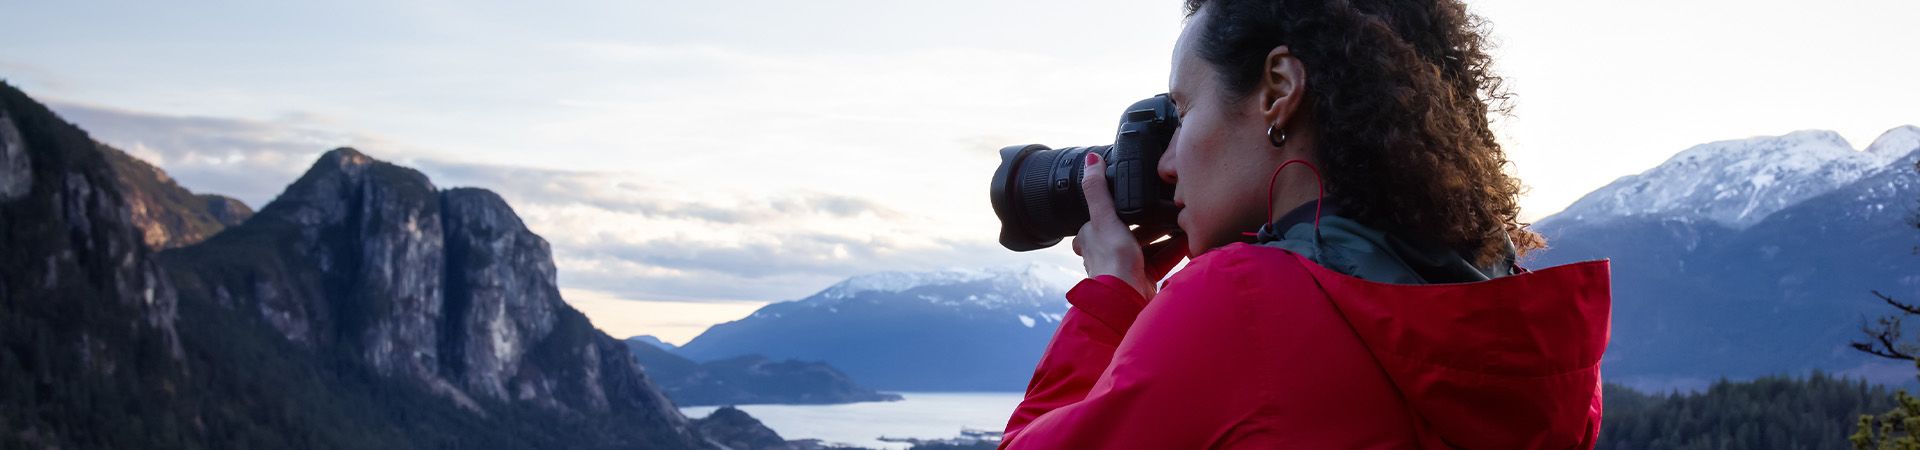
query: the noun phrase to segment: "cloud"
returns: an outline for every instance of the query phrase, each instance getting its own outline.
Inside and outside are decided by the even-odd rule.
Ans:
[[[888,218],[902,217],[900,212],[867,198],[818,192],[798,191],[761,198],[741,199],[730,206],[661,196],[675,189],[662,183],[642,181],[641,175],[612,172],[577,171],[449,162],[436,160],[419,160],[416,165],[443,186],[459,185],[481,187],[523,195],[529,200],[547,203],[574,203],[606,210],[629,212],[649,217],[688,218],[723,224],[751,224],[766,223],[800,215],[819,214],[840,218],[852,218],[867,215]]]
[[[270,121],[159,114],[61,101],[54,108],[101,140],[158,165],[192,191],[231,195],[261,208],[304,171],[320,152],[351,144],[375,157],[420,169],[440,187],[467,186],[491,189],[506,198],[532,230],[551,241],[563,286],[626,299],[679,302],[768,301],[803,297],[848,276],[884,270],[918,270],[1012,264],[1035,259],[1033,255],[1011,253],[997,247],[988,233],[955,234],[953,226],[929,215],[901,210],[867,195],[780,186],[694,187],[628,172],[572,170],[466,162],[446,158],[370,136],[329,131],[325,117],[289,113]],[[1072,263],[1053,255],[1055,264]]]
[[[420,160],[415,165],[441,186],[471,186],[491,189],[506,197],[530,228],[552,242],[562,285],[635,300],[691,302],[765,301],[800,298],[848,276],[886,270],[923,270],[1015,264],[1036,259],[1035,254],[1016,254],[997,247],[989,235],[957,237],[945,232],[935,218],[902,211],[865,196],[813,191],[772,191],[697,189],[649,181],[638,174],[547,169]],[[1038,258],[1054,264],[1070,265],[1071,261],[1043,253]]]
[[[769,302],[706,302],[700,303],[678,302],[640,301],[626,299],[610,294],[593,290],[568,288],[561,291],[568,303],[590,317],[594,326],[613,336],[621,338],[643,334],[650,334],[672,343],[684,344],[714,324],[744,317]]]
[[[377,144],[384,141],[371,137],[324,130],[313,126],[320,118],[307,114],[289,114],[277,122],[224,118],[159,114],[70,102],[49,102],[52,109],[90,133],[94,138],[163,168],[184,186],[199,193],[214,193],[235,197],[256,208],[263,206],[308,167],[318,155],[332,148],[366,143]]]

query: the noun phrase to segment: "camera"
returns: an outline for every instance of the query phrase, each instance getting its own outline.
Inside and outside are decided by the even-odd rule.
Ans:
[[[1122,222],[1144,228],[1176,230],[1172,186],[1159,179],[1157,165],[1178,126],[1178,117],[1173,103],[1165,93],[1131,104],[1122,115],[1114,144],[1054,149],[1038,144],[1009,146],[1000,150],[1002,161],[992,178],[991,203],[1001,223],[1000,244],[1013,251],[1028,251],[1051,247],[1065,237],[1075,235],[1089,219],[1087,207],[1080,180],[1085,167],[1085,152],[1099,153],[1106,164],[1106,175],[1116,211]]]

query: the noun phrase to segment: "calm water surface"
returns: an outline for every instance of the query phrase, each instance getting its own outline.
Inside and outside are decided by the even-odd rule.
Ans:
[[[879,449],[904,449],[910,445],[877,441],[879,436],[928,439],[957,437],[963,427],[999,431],[1023,396],[1016,392],[904,392],[902,401],[823,405],[740,405],[736,406],[758,419],[786,439],[813,439]],[[689,418],[703,418],[718,408],[713,406],[680,408]]]

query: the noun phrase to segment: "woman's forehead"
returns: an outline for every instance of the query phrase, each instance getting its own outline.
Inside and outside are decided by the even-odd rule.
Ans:
[[[1169,79],[1169,91],[1179,92],[1182,86],[1193,87],[1205,81],[1205,65],[1198,55],[1198,40],[1201,33],[1200,27],[1208,13],[1204,7],[1200,11],[1189,17],[1176,41],[1172,52]]]

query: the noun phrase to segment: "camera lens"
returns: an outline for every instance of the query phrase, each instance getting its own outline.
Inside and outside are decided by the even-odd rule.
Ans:
[[[1157,163],[1169,145],[1178,121],[1172,102],[1163,94],[1136,102],[1122,114],[1114,145],[1052,149],[1043,145],[1017,145],[1001,149],[1002,160],[993,177],[991,199],[993,207],[1002,224],[999,242],[1007,248],[1019,252],[1051,247],[1067,236],[1075,235],[1088,220],[1088,213],[1080,182],[1085,167],[1082,162],[1089,151],[1101,155],[1115,212],[1123,223],[1153,230],[1175,230],[1175,209],[1172,205],[1172,187],[1161,180],[1157,173]]]
[[[1075,147],[1052,149],[1043,145],[1008,146],[1001,150],[1002,162],[994,175],[991,198],[996,214],[1002,222],[1000,241],[1006,248],[1017,251],[1027,251],[1049,247],[1056,244],[1064,237],[1076,234],[1080,226],[1088,220],[1087,209],[1079,181],[1084,170],[1084,155],[1090,151],[1107,156],[1110,146]]]

